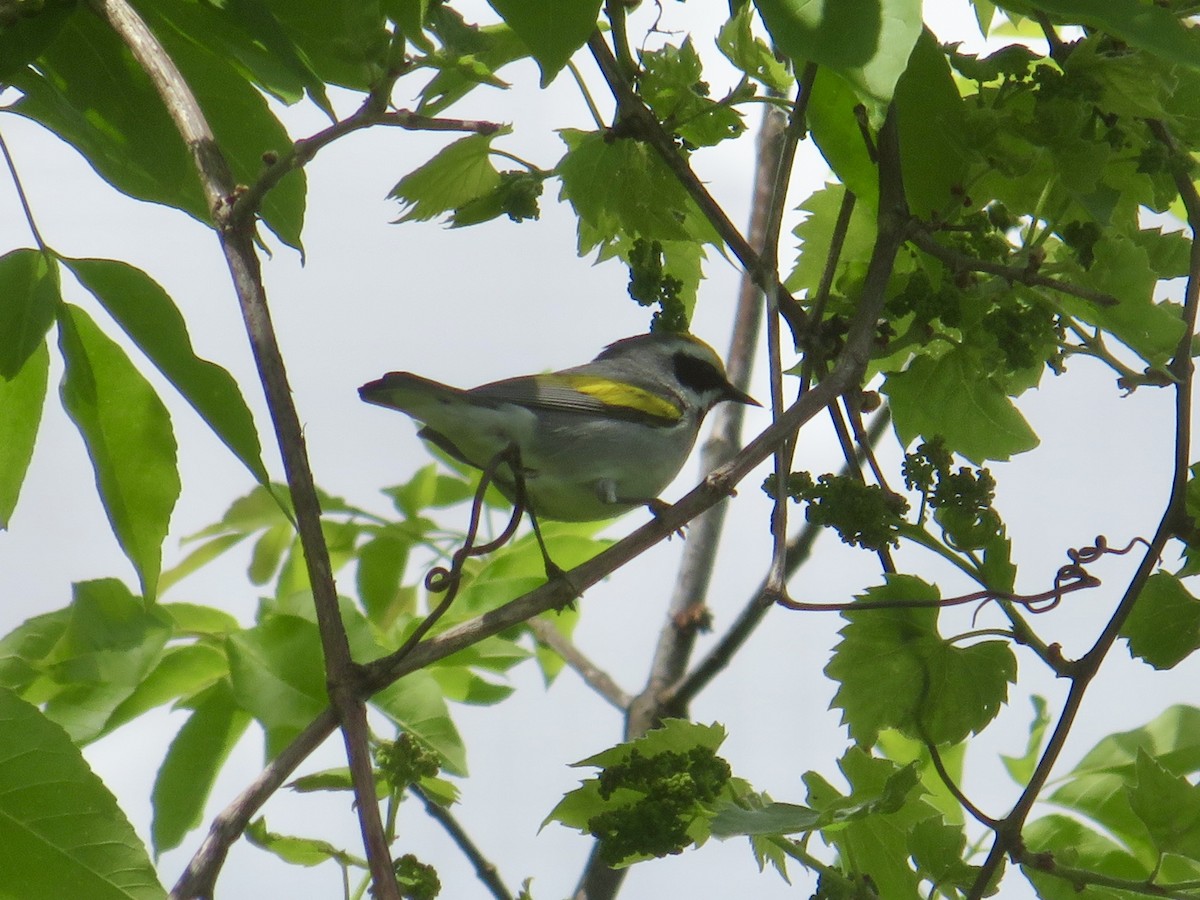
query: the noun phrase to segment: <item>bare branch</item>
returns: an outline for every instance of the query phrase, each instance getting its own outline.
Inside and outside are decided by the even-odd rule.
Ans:
[[[227,165],[196,98],[162,45],[126,0],[93,0],[93,7],[124,42],[150,78],[194,160],[232,277],[261,380],[264,386],[293,501],[321,635],[330,699],[342,725],[356,797],[359,819],[376,892],[384,900],[399,900],[390,855],[379,814],[369,748],[365,706],[355,695],[356,670],[338,608],[337,593],[320,522],[320,510],[313,483],[303,435],[268,310],[251,222],[240,227],[229,219],[229,202],[234,189]]]
[[[580,651],[576,645],[555,628],[553,624],[543,618],[535,617],[527,622],[530,629],[539,640],[563,658],[564,662],[578,674],[588,686],[615,707],[623,712],[627,711],[633,698],[626,692],[605,672]]]

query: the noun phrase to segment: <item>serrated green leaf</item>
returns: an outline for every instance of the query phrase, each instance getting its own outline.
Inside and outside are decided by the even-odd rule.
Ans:
[[[1172,668],[1200,647],[1200,601],[1186,590],[1178,578],[1165,572],[1157,572],[1148,579],[1120,633],[1128,642],[1130,654],[1159,670]]]
[[[1076,820],[1062,815],[1055,814],[1042,817],[1030,822],[1023,831],[1025,843],[1033,854],[1049,853],[1057,863],[1099,873],[1108,877],[1144,882],[1152,875],[1152,868],[1141,863],[1122,846]],[[1069,880],[1040,871],[1036,867],[1026,866],[1021,869],[1036,888],[1038,897],[1047,900],[1076,900],[1081,896],[1077,886]],[[1084,895],[1094,897],[1098,900],[1124,900],[1131,895],[1093,886],[1086,889]]]
[[[292,616],[270,615],[256,627],[230,636],[227,640],[231,683],[237,703],[262,723],[267,733],[267,755],[273,757],[321,712],[328,704],[320,637],[315,623]]]
[[[87,445],[100,497],[118,543],[137,571],[145,598],[153,601],[161,568],[161,548],[180,489],[176,458],[176,446],[168,412],[157,395],[117,344],[111,341],[80,308],[67,304],[59,312],[59,345],[65,361],[65,372],[60,391],[63,403]]]
[[[1149,253],[1138,242],[1121,234],[1107,233],[1094,244],[1095,261],[1089,269],[1074,269],[1069,274],[1081,284],[1117,297],[1117,306],[1100,306],[1067,295],[1062,298],[1062,307],[1081,320],[1101,327],[1141,356],[1151,365],[1161,366],[1172,356],[1184,331],[1182,316],[1177,305],[1153,300],[1158,276],[1151,266]]]
[[[755,0],[755,4],[775,42],[792,60],[797,69],[808,62],[814,62],[839,74],[867,98],[883,106],[891,99],[897,81],[905,69],[911,51],[921,32],[922,20],[920,0]]]
[[[3,894],[16,898],[48,898],[85,897],[89,900],[159,900],[166,897],[142,844],[110,792],[89,767],[66,733],[32,706],[6,690],[0,689],[0,844],[4,849],[0,872]]]
[[[69,259],[64,262],[139,347],[261,484],[268,484],[269,480],[261,458],[261,447],[252,416],[236,382],[226,369],[195,355],[184,320],[172,299],[146,272],[120,261],[100,259]]]
[[[541,69],[541,86],[546,87],[596,29],[602,0],[488,0],[489,3],[529,48]]]
[[[880,898],[917,898],[919,878],[908,864],[908,836],[916,823],[937,816],[937,812],[920,798],[916,767],[911,765],[900,768],[888,760],[871,757],[862,747],[852,747],[838,763],[851,787],[851,793],[845,797],[817,773],[808,772],[802,777],[808,789],[808,804],[823,811],[838,826],[825,829],[824,836],[838,849],[842,859],[847,861],[850,873],[860,877],[869,877]]]
[[[808,215],[792,232],[801,242],[796,263],[785,283],[792,292],[806,291],[809,297],[814,297],[822,280],[832,246],[831,242],[844,200],[847,188],[839,184],[830,184],[812,194],[801,203],[800,210]],[[845,285],[857,283],[865,274],[875,241],[875,217],[873,212],[861,202],[856,202],[839,253],[832,287],[845,289]]]
[[[1131,808],[1127,788],[1136,778],[1136,759],[1141,752],[1147,753],[1170,771],[1184,775],[1200,771],[1200,709],[1187,706],[1173,706],[1143,727],[1108,736],[1091,749],[1048,799],[1053,803],[1094,820],[1108,833],[1118,838],[1148,871],[1156,865],[1159,855],[1145,826]]]
[[[751,24],[755,10],[752,4],[744,3],[721,28],[717,38],[717,46],[721,53],[743,73],[780,93],[787,92],[794,80],[785,63],[778,60],[768,44],[753,34]]]
[[[452,143],[437,153],[431,160],[401,179],[389,193],[389,197],[399,200],[406,211],[398,221],[424,221],[432,219],[463,205],[491,191],[500,184],[500,175],[490,160],[492,135],[471,135]]]
[[[5,300],[0,306],[0,379],[11,380],[18,374],[32,354],[45,343],[45,338],[61,300],[61,296],[57,266],[49,255],[32,249],[19,249],[0,256],[0,294]]]
[[[1175,854],[1200,861],[1200,788],[1166,769],[1143,749],[1139,749],[1135,767],[1135,782],[1126,787],[1131,809],[1146,828],[1159,852]]]
[[[113,713],[133,694],[160,660],[171,631],[168,617],[158,607],[149,607],[114,578],[75,583],[69,618],[61,635],[44,660],[45,671],[59,687],[45,705],[46,715],[58,723],[80,744],[91,741],[108,732]]]
[[[840,632],[842,638],[824,672],[841,684],[832,703],[843,710],[843,720],[859,745],[871,746],[882,728],[895,728],[914,738],[926,738],[936,744],[956,743],[987,726],[1007,699],[1007,685],[1016,678],[1016,662],[1006,642],[988,641],[965,647],[952,646],[937,633],[937,609],[883,608],[844,613],[849,622]],[[937,591],[913,576],[889,576],[887,584],[867,590],[864,600],[937,600]]]
[[[635,751],[645,758],[668,752],[683,753],[697,747],[701,747],[715,752],[725,740],[726,734],[724,727],[719,723],[707,725],[686,720],[670,718],[663,720],[661,724],[641,737],[619,744],[572,764],[573,767],[608,767],[627,761]]]
[[[919,355],[903,372],[888,374],[881,391],[888,395],[897,433],[905,446],[919,435],[926,438],[943,437],[947,448],[978,464],[986,460],[1006,460],[1015,454],[1033,449],[1040,441],[997,381],[980,368],[973,352],[968,347],[956,347],[937,359]]]
[[[668,131],[683,140],[686,146],[697,147],[712,146],[724,140],[736,137],[745,131],[746,126],[739,112],[728,103],[721,103],[708,96],[709,87],[703,76],[703,64],[689,36],[678,46],[668,44],[657,50],[642,53],[639,91],[647,104]]]
[[[674,176],[653,149],[643,142],[629,139],[610,140],[604,133],[564,129],[558,133],[569,148],[555,170],[563,182],[560,198],[570,201],[580,219],[580,254],[584,254],[597,247],[604,247],[619,236],[663,241],[693,241],[721,246],[719,238]],[[612,190],[613,184],[621,184],[621,190]]]
[[[49,372],[49,353],[44,341],[29,356],[18,373],[10,380],[0,379],[0,530],[7,529],[17,504],[22,486],[31,461],[43,411]]]
[[[227,682],[218,682],[197,701],[191,715],[173,739],[157,775],[151,797],[153,808],[151,838],[156,855],[179,846],[186,834],[201,824],[204,808],[217,774],[249,724],[250,716],[237,706]]]
[[[966,849],[966,836],[962,826],[947,823],[935,817],[931,817],[915,824],[908,835],[908,849],[921,875],[929,881],[938,885],[943,891],[955,886],[965,893],[974,882],[978,874],[978,868],[967,864],[964,860]]]

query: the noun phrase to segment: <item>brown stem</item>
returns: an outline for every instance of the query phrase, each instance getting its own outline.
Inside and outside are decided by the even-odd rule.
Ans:
[[[303,435],[269,314],[254,239],[252,222],[238,227],[229,221],[229,199],[234,189],[227,164],[197,101],[175,64],[146,24],[125,0],[92,0],[93,6],[127,46],[151,80],[194,160],[233,280],[260,377],[264,387],[291,492],[314,599],[324,654],[330,700],[342,725],[361,828],[377,896],[391,900],[399,900],[388,847],[378,809],[368,741],[365,705],[355,697],[356,671],[338,609],[336,589],[320,522],[320,511],[307,458]]]

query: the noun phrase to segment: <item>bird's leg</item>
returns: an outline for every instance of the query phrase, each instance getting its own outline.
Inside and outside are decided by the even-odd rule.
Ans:
[[[568,607],[574,609],[574,600],[582,596],[582,592],[571,580],[566,570],[557,565],[550,556],[535,512],[528,503],[524,478],[524,471],[521,465],[519,447],[515,444],[511,444],[506,453],[510,454],[510,463],[514,476],[514,490],[517,506],[525,511],[530,521],[534,535],[543,559],[544,567],[548,582],[558,580],[564,583],[570,590],[569,598],[557,608],[559,612]]]

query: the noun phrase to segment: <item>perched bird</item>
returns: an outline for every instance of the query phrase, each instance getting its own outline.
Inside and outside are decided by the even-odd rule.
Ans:
[[[678,473],[692,449],[705,414],[719,402],[728,400],[757,406],[758,402],[728,381],[721,359],[711,347],[688,334],[650,333],[615,341],[589,363],[557,372],[515,377],[463,391],[407,372],[392,372],[358,389],[363,401],[399,410],[423,425],[419,435],[460,461],[484,470],[503,452],[516,450],[527,509],[538,517],[566,521],[606,520],[643,504],[655,511],[664,504],[657,497]],[[496,468],[496,486],[514,503],[518,502],[517,472],[507,463]]]

